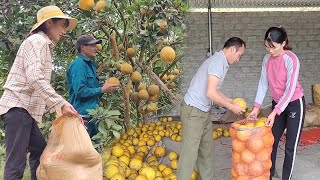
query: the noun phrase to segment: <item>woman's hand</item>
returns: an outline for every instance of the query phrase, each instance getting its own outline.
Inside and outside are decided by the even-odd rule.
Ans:
[[[79,116],[78,112],[76,111],[72,105],[68,102],[67,102],[62,106],[61,110],[62,114],[64,114],[68,116],[73,116],[71,115]]]
[[[276,112],[272,112],[268,117],[267,122],[266,120],[266,125],[270,127],[272,127],[274,123],[276,114]]]
[[[259,113],[259,108],[255,107],[254,107],[250,114],[248,115],[247,119],[253,120],[252,119],[254,120],[258,118],[257,117]]]

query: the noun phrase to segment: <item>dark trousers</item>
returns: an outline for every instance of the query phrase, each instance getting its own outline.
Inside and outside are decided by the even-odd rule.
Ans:
[[[273,150],[271,156],[272,162],[272,166],[270,171],[271,173],[270,179],[275,173],[275,169],[276,158],[278,146],[280,139],[283,133],[286,128],[285,156],[283,165],[282,176],[282,180],[286,180],[291,179],[295,160],[297,149],[298,144],[300,139],[301,133],[303,127],[306,108],[304,96],[294,101],[289,103],[287,107],[280,115],[275,117],[275,120],[272,128],[272,132],[275,140],[274,139]],[[273,109],[276,104],[273,100],[272,105]]]
[[[4,180],[18,180],[22,179],[24,172],[26,164],[26,160],[27,152],[30,152],[29,161],[31,176],[31,180],[36,180],[36,170],[39,164],[40,157],[46,145],[46,143],[37,125],[37,123],[32,117],[26,110],[22,108],[15,107],[10,109],[7,113],[3,115],[5,128],[5,134],[6,156],[6,162],[4,172]]]
[[[83,124],[86,126],[88,134],[89,134],[90,138],[91,138],[99,132],[97,126],[94,122],[90,122],[91,118],[84,119],[85,123]]]

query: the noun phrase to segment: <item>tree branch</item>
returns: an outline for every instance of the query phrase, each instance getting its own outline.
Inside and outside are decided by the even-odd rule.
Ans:
[[[105,33],[109,40],[110,37],[110,34],[105,26],[101,24],[100,26],[101,30]]]
[[[185,43],[181,41],[178,41],[170,43],[170,46],[179,45],[179,44],[183,44]]]
[[[120,59],[120,57],[117,44],[116,39],[116,33],[117,32],[113,31],[111,36],[110,39],[112,50],[114,52],[112,52],[115,59],[118,60]]]
[[[117,6],[116,1],[113,1],[113,3],[115,7],[116,8],[119,15],[124,24],[124,30],[123,31],[125,35],[125,33],[127,28],[127,24],[124,18],[123,14],[120,10],[120,8],[118,8],[118,4]],[[123,37],[119,34],[121,41],[122,42],[123,41]]]
[[[124,112],[125,126],[127,132],[131,127],[130,118],[131,120],[130,115],[130,98],[129,100],[130,96],[130,91],[132,83],[132,79],[131,81],[129,74],[128,77],[128,81],[126,86],[124,87],[123,88],[124,96],[125,110],[124,108],[125,114]]]
[[[161,49],[158,48],[150,57],[146,62],[147,62],[148,65],[151,61],[152,63],[152,59],[159,53]]]
[[[168,98],[172,104],[174,106],[179,104],[179,100],[178,99],[167,87],[161,80],[152,70],[151,68],[146,65],[142,65],[141,62],[136,62],[137,65],[146,72],[153,81],[160,87],[161,91],[163,91],[166,96],[168,96]]]
[[[163,72],[160,76],[159,78],[161,79],[176,63],[181,59],[181,55],[180,57],[177,57],[175,61],[172,62]]]
[[[107,29],[104,25],[106,24],[110,29],[115,31],[118,36],[120,36],[120,40],[121,39],[121,35],[119,31],[112,25],[104,21],[104,23],[100,23],[100,27],[101,29],[108,37],[109,39],[110,34]]]

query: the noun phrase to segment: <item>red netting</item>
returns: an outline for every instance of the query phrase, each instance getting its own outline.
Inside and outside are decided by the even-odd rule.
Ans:
[[[300,140],[299,145],[300,146],[310,145],[315,144],[320,142],[320,127],[317,127],[308,129],[302,131]],[[285,141],[285,135],[283,135],[281,139],[281,141]]]

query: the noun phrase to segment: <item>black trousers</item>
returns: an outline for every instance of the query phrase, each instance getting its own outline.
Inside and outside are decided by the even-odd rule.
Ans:
[[[277,152],[278,146],[280,139],[283,133],[286,128],[285,156],[283,165],[282,176],[282,180],[287,180],[291,179],[295,160],[297,149],[298,144],[300,139],[301,133],[303,127],[306,108],[304,96],[294,101],[289,103],[287,107],[280,115],[276,115],[274,123],[272,128],[272,132],[275,140],[274,139],[273,150],[271,156],[272,162],[272,166],[270,172],[271,173],[270,178],[275,174],[275,168]],[[273,109],[276,104],[273,100],[272,105]]]
[[[37,123],[32,117],[26,110],[22,108],[15,107],[10,109],[7,113],[3,115],[5,130],[6,159],[6,162],[4,172],[4,180],[18,180],[22,179],[23,175],[26,165],[26,160],[27,152],[30,152],[29,161],[31,176],[31,180],[36,180],[36,170],[39,164],[40,157],[46,145],[46,143],[37,125]]]

